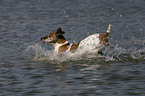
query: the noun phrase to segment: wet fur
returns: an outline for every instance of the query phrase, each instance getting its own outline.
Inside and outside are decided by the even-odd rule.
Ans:
[[[52,44],[55,48],[58,53],[66,52],[69,48],[70,50],[69,51],[73,53],[78,49],[80,43],[76,44],[72,44],[68,43],[67,42],[64,36],[63,36],[65,32],[63,32],[61,28],[59,28],[54,32],[52,32],[46,36],[42,38],[41,37],[42,42]],[[105,45],[108,41],[108,36],[110,31],[111,25],[109,25],[107,32],[104,34],[99,34],[99,40],[100,42],[98,43]]]

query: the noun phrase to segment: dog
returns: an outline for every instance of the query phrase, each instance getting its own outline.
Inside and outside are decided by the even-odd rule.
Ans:
[[[41,41],[44,43],[52,44],[54,46],[55,50],[56,53],[60,53],[67,52],[75,53],[78,50],[84,50],[85,52],[89,52],[93,50],[98,51],[99,54],[99,50],[103,48],[104,46],[105,48],[105,46],[108,41],[108,36],[110,32],[111,27],[110,23],[106,33],[104,34],[94,34],[89,36],[77,44],[71,44],[67,41],[63,35],[66,33],[63,31],[62,30],[60,27],[54,32],[52,32],[46,36],[41,38]]]

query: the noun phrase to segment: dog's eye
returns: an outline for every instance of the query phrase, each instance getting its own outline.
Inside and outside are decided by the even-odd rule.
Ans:
[[[48,37],[51,37],[49,34]]]

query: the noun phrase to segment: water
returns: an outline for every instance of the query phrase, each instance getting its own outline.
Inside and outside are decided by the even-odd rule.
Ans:
[[[144,96],[145,77],[145,26],[145,21],[144,23],[145,15],[145,0],[75,0],[71,1],[65,0],[0,0],[0,73],[0,96],[41,96],[39,95],[47,96]],[[78,56],[58,56],[53,53],[53,48],[51,45],[41,44],[40,38],[53,31],[60,27],[66,32],[65,36],[68,41],[76,43],[80,41],[86,37],[97,32],[101,33],[105,33],[108,26],[108,24],[113,24],[112,28],[109,41],[109,45],[103,50],[104,56],[99,56],[95,54],[90,54]]]

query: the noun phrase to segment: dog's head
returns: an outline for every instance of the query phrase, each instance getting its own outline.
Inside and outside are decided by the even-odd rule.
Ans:
[[[52,32],[46,36],[41,38],[41,41],[45,43],[55,44],[56,43],[60,43],[60,44],[65,42],[66,40],[63,35],[64,34],[66,33],[64,32],[63,32],[61,28],[60,27],[55,31],[57,32]]]

